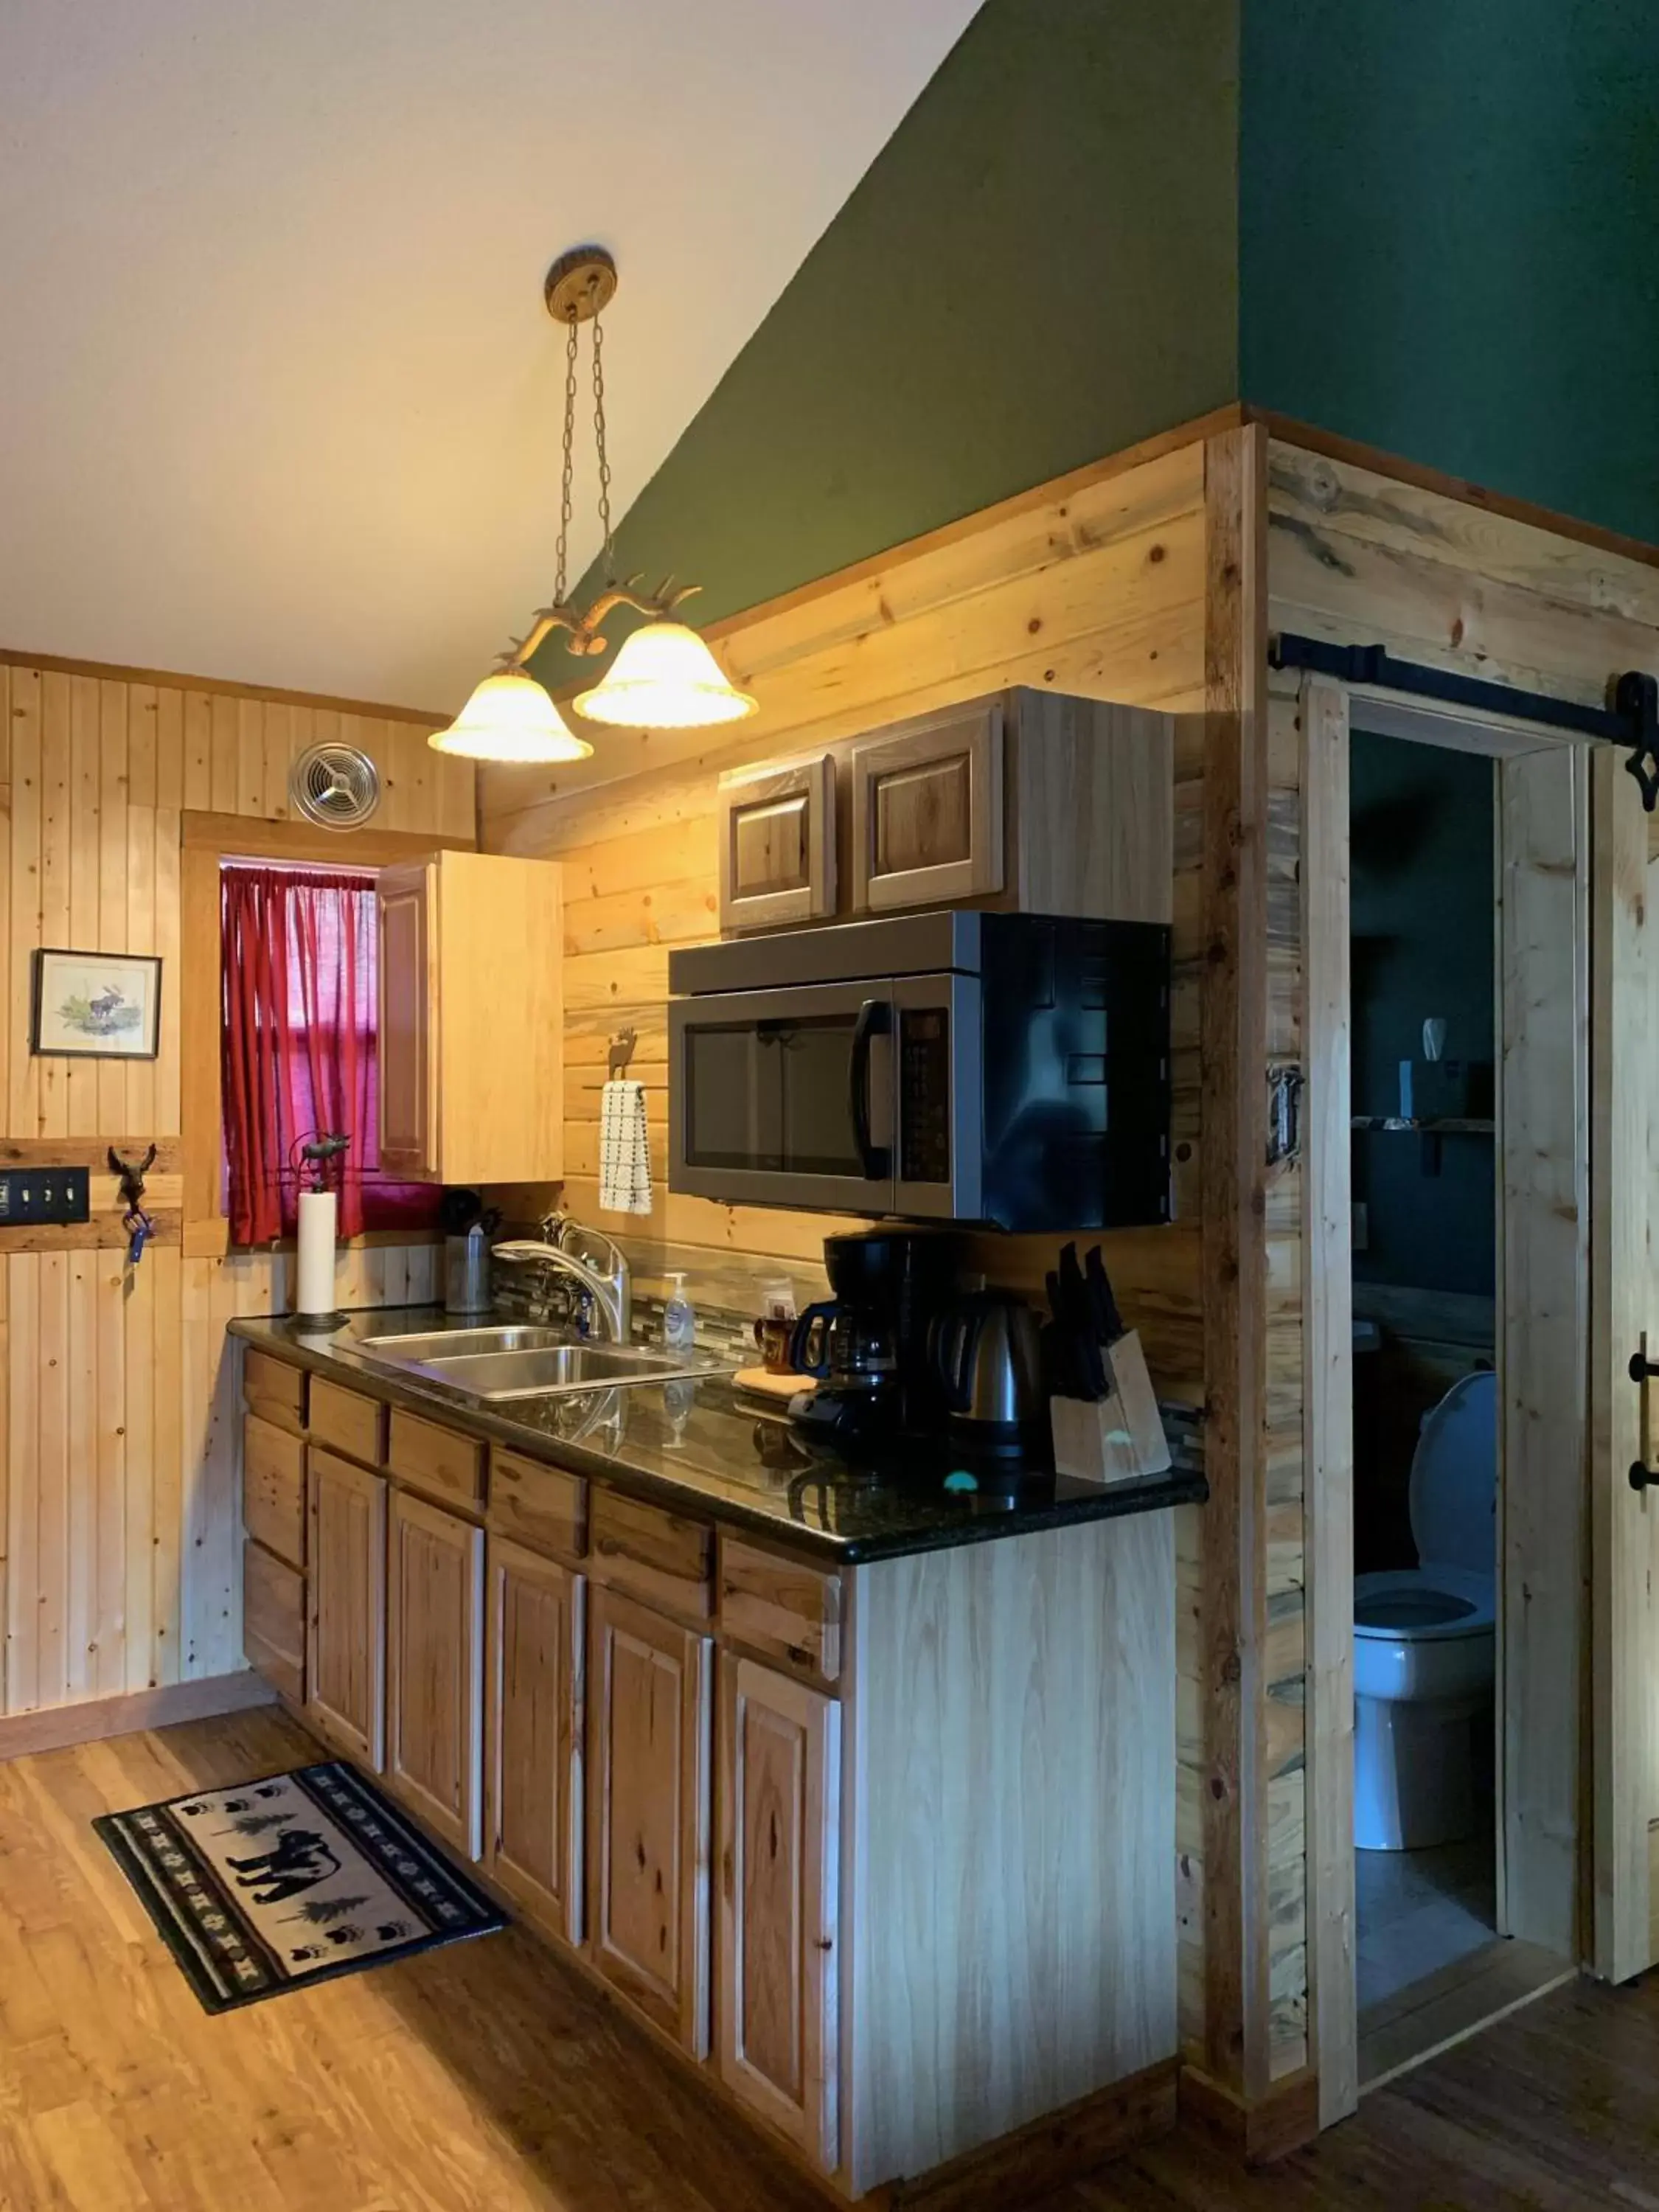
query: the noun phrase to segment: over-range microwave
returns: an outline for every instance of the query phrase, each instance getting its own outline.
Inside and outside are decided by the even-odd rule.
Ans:
[[[1146,1225],[1169,1218],[1170,931],[1158,924],[945,909],[726,941],[670,953],[670,1188],[730,1203],[941,1219],[1024,1232]]]

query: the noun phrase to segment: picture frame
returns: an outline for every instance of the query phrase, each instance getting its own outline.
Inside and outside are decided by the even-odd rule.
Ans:
[[[160,1054],[161,956],[38,948],[33,956],[29,1050],[36,1055],[128,1060],[155,1060]]]

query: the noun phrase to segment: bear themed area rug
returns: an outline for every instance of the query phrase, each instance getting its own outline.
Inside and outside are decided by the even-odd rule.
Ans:
[[[373,1788],[344,1763],[325,1763],[100,1817],[92,1824],[116,1858],[205,2009],[216,2013],[505,1926],[505,1916]]]

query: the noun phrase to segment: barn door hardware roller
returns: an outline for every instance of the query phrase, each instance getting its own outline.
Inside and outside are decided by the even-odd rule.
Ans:
[[[1269,639],[1268,657],[1271,666],[1322,675],[1337,681],[1498,714],[1629,748],[1626,766],[1639,785],[1644,809],[1651,814],[1659,804],[1659,678],[1633,670],[1609,679],[1607,707],[1600,708],[1444,669],[1400,659],[1381,645],[1344,644],[1292,633],[1279,633]]]

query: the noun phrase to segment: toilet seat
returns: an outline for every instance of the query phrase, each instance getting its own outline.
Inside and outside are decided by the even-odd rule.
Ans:
[[[1355,1577],[1354,1685],[1357,1696],[1393,1702],[1409,1700],[1461,1700],[1489,1692],[1495,1679],[1495,1584],[1492,1577],[1443,1565],[1376,1572]]]

